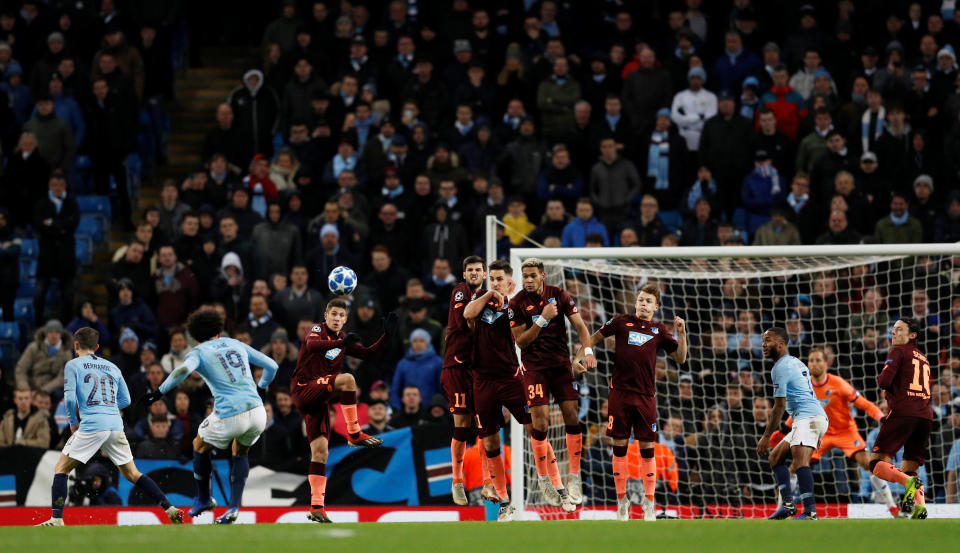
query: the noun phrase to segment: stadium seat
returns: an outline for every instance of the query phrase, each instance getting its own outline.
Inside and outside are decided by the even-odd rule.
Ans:
[[[21,250],[20,257],[23,258],[33,259],[37,259],[39,250],[38,241],[34,239],[23,239],[21,243]]]
[[[671,230],[679,230],[683,225],[683,218],[679,211],[673,210],[668,210],[664,211],[659,211],[658,214],[663,224]]]
[[[0,322],[0,342],[8,342],[15,345],[19,343],[20,337],[20,329],[18,323],[14,322]]]
[[[36,285],[35,278],[25,278],[22,274],[21,276],[20,284],[17,291],[17,298],[33,298],[34,292]]]
[[[33,323],[35,314],[32,296],[29,298],[21,298],[16,300],[14,306],[15,316],[16,320],[29,323]]]
[[[106,224],[111,220],[111,206],[109,197],[100,195],[85,195],[83,196],[77,196],[76,198],[81,215],[85,215],[98,216],[103,219]]]
[[[37,267],[38,263],[36,259],[22,258],[19,260],[20,266],[20,276],[21,280],[28,278],[36,278]]]
[[[87,236],[77,236],[75,244],[75,253],[78,264],[87,265],[91,263],[93,259],[93,243],[91,238]]]
[[[82,215],[75,231],[75,235],[78,239],[82,237],[86,237],[93,242],[101,242],[104,237],[103,221],[98,216]]]

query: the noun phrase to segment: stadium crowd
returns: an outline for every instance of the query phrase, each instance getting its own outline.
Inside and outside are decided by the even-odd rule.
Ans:
[[[136,150],[157,165],[165,161],[165,102],[173,100],[173,61],[183,14],[177,2],[100,2],[98,7],[28,0],[0,4],[0,144],[5,164],[0,181],[0,300],[4,321],[11,321],[20,280],[35,279],[34,320],[20,321],[23,338],[2,360],[0,444],[59,448],[69,433],[62,404],[63,364],[72,357],[70,332],[92,325],[136,397],[155,389],[195,343],[182,326],[191,310],[208,304],[222,311],[229,335],[263,350],[281,365],[267,402],[272,421],[253,458],[276,469],[302,471],[309,450],[288,390],[301,341],[330,298],[325,275],[340,264],[356,269],[361,284],[351,296],[348,328],[369,344],[380,335],[380,315],[395,310],[401,318],[398,337],[379,361],[346,360],[361,389],[360,416],[370,434],[418,424],[453,425],[439,383],[448,301],[466,255],[484,252],[484,216],[498,216],[496,255],[507,258],[511,246],[703,246],[960,242],[960,12],[951,1],[623,2],[354,0],[282,3],[262,32],[260,63],[237,71],[238,86],[211,115],[217,122],[202,144],[202,167],[159,183],[161,202],[138,206],[128,193],[126,157]],[[889,326],[902,314],[926,320],[922,349],[938,363],[932,388],[937,424],[927,471],[932,499],[957,502],[960,438],[960,259],[920,258],[914,265],[854,267],[820,275],[719,281],[715,285],[663,284],[664,314],[684,316],[691,323],[692,356],[682,368],[665,359],[659,372],[663,501],[720,503],[772,499],[772,481],[753,450],[770,408],[759,347],[761,328],[781,322],[791,335],[791,352],[803,358],[813,344],[828,347],[830,368],[880,403],[874,376],[883,362]],[[182,458],[211,402],[202,380],[195,375],[164,401],[124,412],[137,457]],[[128,234],[109,266],[83,267],[107,281],[109,306],[74,297],[80,190],[110,197],[113,225]],[[584,465],[596,501],[610,500],[609,445],[596,429],[606,420],[600,376],[593,382]],[[591,331],[633,302],[599,298],[600,280],[571,274],[565,286],[580,303]],[[818,469],[835,497],[870,496],[850,483],[842,457],[836,469]],[[36,274],[21,274],[21,245],[38,239]],[[46,305],[47,291],[54,279],[60,289],[60,305]]]

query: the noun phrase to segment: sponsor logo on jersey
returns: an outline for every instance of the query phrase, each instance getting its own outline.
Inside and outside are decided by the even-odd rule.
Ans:
[[[575,306],[573,306],[571,310],[572,315],[573,314],[577,314],[578,312],[578,308]]]
[[[825,399],[821,400],[818,400],[821,406],[821,407],[825,408],[829,405],[830,401],[829,399]]]
[[[342,349],[340,348],[332,348],[325,353],[325,357],[330,360],[334,360],[341,353]]]
[[[631,331],[628,335],[628,345],[641,346],[653,338],[653,335],[644,334],[639,332]]]
[[[463,303],[456,303],[454,306],[455,309],[458,309],[464,305]]]
[[[454,299],[456,302],[460,302],[464,299],[464,295],[462,291],[457,291],[455,294]]]
[[[320,325],[315,325],[311,328],[311,332],[314,333],[320,333],[322,330]]]
[[[495,312],[489,308],[485,308],[481,315],[481,320],[486,323],[492,325],[499,317],[503,315],[503,312]]]
[[[633,327],[635,326],[634,323],[629,322],[624,325],[628,327]]]
[[[532,319],[535,325],[542,317],[539,315],[533,315]],[[546,325],[543,327],[549,326],[550,322],[551,321],[547,321]]]

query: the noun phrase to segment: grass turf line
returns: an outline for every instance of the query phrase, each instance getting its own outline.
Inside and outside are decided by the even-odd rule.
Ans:
[[[505,524],[478,522],[444,523],[379,523],[326,525],[272,524],[221,526],[141,526],[135,527],[77,526],[58,528],[0,527],[0,543],[4,552],[27,553],[68,550],[72,553],[177,553],[226,551],[231,553],[281,551],[384,551],[388,553],[423,553],[442,550],[532,552],[635,551],[652,547],[673,553],[708,551],[712,553],[762,551],[790,552],[887,551],[957,552],[960,520],[856,520],[839,519],[815,521],[715,520],[659,521],[655,523],[604,521],[520,522]]]

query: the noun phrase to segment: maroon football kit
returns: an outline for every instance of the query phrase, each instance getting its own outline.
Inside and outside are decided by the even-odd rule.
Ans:
[[[928,359],[918,350],[914,342],[891,347],[881,373],[878,378],[878,386],[885,391],[885,395],[890,411],[877,436],[872,452],[894,456],[903,446],[904,450],[903,459],[917,462],[923,464],[926,457],[933,418],[930,389],[931,369]]]
[[[474,410],[473,393],[473,378],[471,365],[473,338],[468,322],[463,314],[466,306],[471,300],[473,290],[466,282],[457,285],[452,292],[449,306],[447,332],[445,340],[445,350],[441,375],[441,384],[449,406],[450,412],[458,414],[472,414]]]

